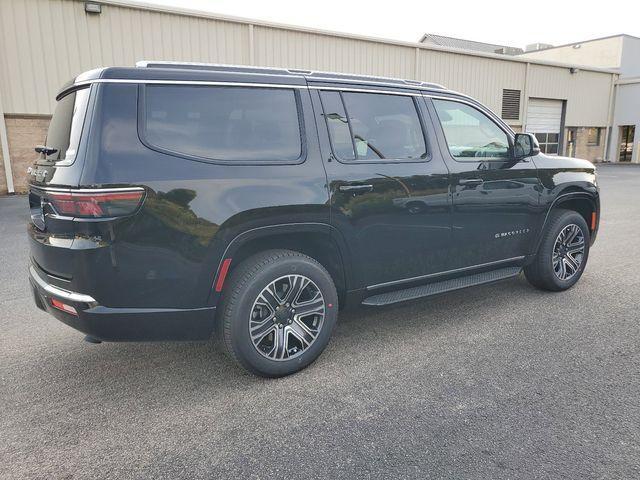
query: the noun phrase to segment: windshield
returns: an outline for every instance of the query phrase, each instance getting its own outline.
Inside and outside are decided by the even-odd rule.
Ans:
[[[48,162],[59,162],[63,161],[69,164],[74,162],[79,142],[87,106],[90,88],[86,87],[74,91],[66,95],[58,101],[51,121],[49,127],[46,140],[46,147],[56,151],[45,157]]]

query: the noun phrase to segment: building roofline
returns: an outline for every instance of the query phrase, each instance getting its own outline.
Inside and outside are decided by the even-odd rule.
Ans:
[[[573,42],[555,46],[543,48],[536,50],[525,52],[519,55],[523,55],[540,52],[554,49],[563,48],[576,45],[588,43],[610,39],[620,37],[626,37],[635,39],[640,40],[640,37],[635,36],[627,34],[616,34],[607,36],[590,39],[582,41]]]
[[[481,52],[458,48],[375,37],[354,34],[293,25],[218,14],[201,10],[187,9],[179,7],[170,7],[144,2],[128,0],[98,0],[101,4],[127,8],[173,14],[177,15],[238,23],[299,32],[310,33],[326,36],[373,42],[419,49],[438,51],[493,59],[508,62],[517,62],[565,68],[575,67],[581,70],[612,74],[619,74],[618,69],[609,69],[551,61],[527,58],[519,58],[523,55],[510,56]],[[80,2],[85,0],[75,0]]]
[[[435,34],[431,33],[424,33],[419,42],[419,43],[423,43],[427,37],[432,36],[465,42],[489,46],[493,47],[514,48],[520,48],[518,47],[513,47],[513,46],[494,43],[480,41],[451,36]]]
[[[640,76],[635,76],[633,77],[628,77],[622,78],[617,81],[616,80],[616,85],[638,84],[640,83]]]

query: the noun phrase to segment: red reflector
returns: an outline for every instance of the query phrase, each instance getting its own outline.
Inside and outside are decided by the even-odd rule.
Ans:
[[[597,216],[596,212],[592,212],[591,221],[591,229],[593,232],[596,228],[597,222]]]
[[[232,259],[228,258],[223,261],[218,276],[215,286],[215,292],[221,292],[228,272]]]
[[[75,308],[60,301],[52,298],[51,301],[51,305],[55,308],[70,314],[73,315],[77,316],[77,312]]]
[[[144,194],[143,189],[118,191],[118,190],[95,192],[47,192],[46,197],[58,215],[90,218],[107,217],[114,217],[126,215],[133,213],[137,209],[140,204]]]

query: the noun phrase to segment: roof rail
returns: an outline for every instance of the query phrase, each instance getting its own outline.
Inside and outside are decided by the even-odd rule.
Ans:
[[[269,67],[193,62],[161,61],[150,61],[145,60],[136,62],[136,67],[143,68],[157,68],[195,69],[216,71],[223,70],[231,70],[244,73],[254,73],[286,75],[309,77],[317,79],[343,79],[353,81],[359,81],[363,83],[369,83],[386,84],[398,86],[403,84],[415,87],[442,90],[447,90],[444,86],[436,83],[413,80],[393,78],[388,77],[346,73],[317,71],[304,69],[290,69]]]

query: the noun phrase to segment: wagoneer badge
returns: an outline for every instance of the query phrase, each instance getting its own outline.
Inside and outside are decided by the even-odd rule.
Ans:
[[[497,238],[510,237],[512,236],[526,234],[530,232],[530,228],[524,228],[526,229],[522,229],[505,232],[496,233],[494,236],[497,240]]]

